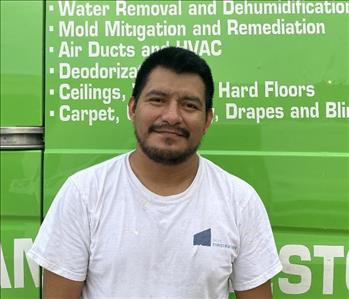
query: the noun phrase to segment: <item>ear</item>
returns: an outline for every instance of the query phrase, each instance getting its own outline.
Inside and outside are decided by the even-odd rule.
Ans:
[[[205,125],[204,134],[206,133],[212,122],[213,116],[213,111],[211,107],[207,112],[206,117],[206,121]]]
[[[129,101],[128,104],[128,113],[131,120],[134,121],[136,108],[136,102],[134,97],[132,96]]]
[[[212,122],[213,116],[213,112],[212,108],[208,108],[210,109],[207,111],[206,118],[206,122],[205,124],[204,135],[210,126]]]

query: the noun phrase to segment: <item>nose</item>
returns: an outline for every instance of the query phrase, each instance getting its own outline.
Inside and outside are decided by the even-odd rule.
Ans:
[[[162,121],[166,122],[171,125],[173,125],[181,123],[182,119],[180,108],[177,102],[178,101],[169,101],[165,107],[164,108],[161,115]]]

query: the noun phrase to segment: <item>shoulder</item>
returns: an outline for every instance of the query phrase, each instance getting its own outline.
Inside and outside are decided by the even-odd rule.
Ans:
[[[74,174],[67,179],[66,183],[69,182],[75,186],[75,187],[83,197],[92,195],[99,192],[118,180],[118,178],[124,176],[120,173],[122,173],[125,167],[125,162],[129,154],[127,153],[112,158],[79,171]]]
[[[102,162],[81,170],[73,174],[69,179],[75,182],[76,183],[82,183],[87,181],[97,179],[95,178],[105,177],[112,174],[117,174],[121,169],[125,160],[128,156],[128,154],[123,154],[118,156],[117,156]]]
[[[229,185],[235,192],[241,192],[249,194],[250,193],[255,192],[254,188],[248,183],[242,179],[228,172],[213,162],[203,157],[200,157],[204,170],[209,179],[213,180],[219,185],[223,184],[228,187]]]
[[[203,168],[205,175],[210,182],[210,185],[214,188],[219,190],[227,196],[223,197],[226,198],[233,204],[239,206],[241,210],[248,205],[252,201],[259,200],[259,196],[253,187],[248,183],[242,179],[228,172],[213,162],[203,157],[200,157]]]

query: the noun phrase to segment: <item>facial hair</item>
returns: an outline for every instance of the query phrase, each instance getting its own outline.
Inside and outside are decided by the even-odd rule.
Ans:
[[[157,163],[165,165],[177,165],[182,163],[189,159],[196,152],[200,145],[200,142],[197,144],[189,147],[182,151],[166,150],[160,149],[156,147],[150,146],[147,144],[146,140],[139,135],[136,128],[135,130],[135,135],[138,142],[142,150],[148,158]],[[151,133],[159,129],[169,129],[177,131],[180,136],[181,134],[183,138],[189,139],[190,133],[185,129],[170,125],[166,124],[162,124],[158,125],[153,125],[148,129],[148,133]],[[165,139],[166,143],[170,144],[173,141],[170,139]]]

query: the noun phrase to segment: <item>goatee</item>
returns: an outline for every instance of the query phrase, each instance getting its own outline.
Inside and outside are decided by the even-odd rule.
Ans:
[[[196,153],[196,152],[199,147],[200,143],[194,146],[190,147],[182,151],[165,150],[150,146],[140,137],[136,129],[135,130],[135,135],[138,142],[142,150],[148,158],[157,163],[165,165],[177,165],[182,163],[189,159],[192,155]],[[177,128],[178,132],[184,135],[182,137],[187,139],[190,137],[190,133],[184,129]],[[149,133],[159,128],[163,128],[168,125],[159,125],[157,126],[151,126],[149,129]],[[164,141],[170,145],[173,141],[169,138]]]

